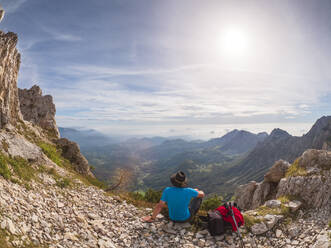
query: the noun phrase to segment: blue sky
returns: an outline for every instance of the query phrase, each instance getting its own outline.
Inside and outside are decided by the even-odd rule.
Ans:
[[[295,135],[300,135],[308,130],[318,117],[330,115],[331,95],[331,1],[326,0],[314,1],[306,0],[248,1],[148,0],[95,0],[58,0],[54,1],[36,0],[0,0],[0,4],[6,9],[6,15],[0,26],[0,30],[17,32],[19,36],[19,47],[22,57],[18,86],[22,88],[29,88],[35,84],[40,85],[45,93],[53,95],[57,110],[57,121],[60,126],[92,128],[111,134],[152,135],[187,135],[199,138],[207,138],[219,136],[234,128],[241,128],[255,132],[272,130],[277,127],[282,128]]]

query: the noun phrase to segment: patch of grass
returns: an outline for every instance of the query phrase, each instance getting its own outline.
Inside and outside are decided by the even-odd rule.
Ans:
[[[295,160],[293,164],[289,167],[286,173],[285,177],[304,176],[308,175],[307,174],[307,172],[305,168],[300,167],[298,163],[298,160],[299,159]]]
[[[245,225],[247,228],[251,228],[254,224],[259,223],[263,222],[262,221],[262,220],[246,214],[243,214]]]
[[[1,153],[0,154],[0,175],[2,175],[6,180],[7,178],[7,180],[11,178],[11,173],[8,166],[8,162],[6,156]]]
[[[328,224],[329,228],[331,228],[331,219]]]
[[[12,246],[9,246],[7,241],[6,239],[8,236],[4,230],[0,229],[0,248],[9,248]]]
[[[46,170],[46,173],[53,176],[54,180],[56,181],[56,185],[61,188],[66,188],[72,185],[71,179],[67,177],[62,177],[58,174],[54,168],[49,168],[51,169]]]
[[[289,203],[290,201],[290,197],[286,195],[282,196],[276,199],[278,200],[283,204]]]
[[[131,204],[135,205],[136,207],[143,208],[154,208],[155,204],[155,203],[145,201],[143,198],[142,199],[139,192],[132,193],[134,192],[127,192],[125,193],[121,193],[119,194],[120,198],[126,201]],[[139,194],[136,194],[137,193]]]
[[[265,206],[261,206],[255,210],[259,216],[264,216],[268,214],[277,215],[281,215],[288,216],[290,213],[290,209],[284,205],[283,204],[279,207],[281,208],[270,208]]]
[[[0,229],[0,248],[13,248],[14,246],[10,244],[15,238],[16,237],[16,239],[20,237],[15,236],[12,235],[5,231],[6,230]],[[47,246],[39,246],[35,245],[29,241],[27,240],[26,239],[23,243],[23,245],[19,247],[30,248],[44,248]]]
[[[149,189],[145,192],[137,192],[139,191],[133,192],[128,192],[127,195],[129,197],[135,201],[142,201],[152,203],[157,203],[160,201],[162,193],[162,191],[158,191],[151,189]]]
[[[36,170],[30,165],[28,161],[20,157],[11,157],[7,156],[2,153],[0,153],[0,175],[2,175],[5,179],[10,180],[14,183],[18,183],[21,181],[28,182],[26,181],[31,181],[31,179],[35,178],[35,176]]]
[[[9,145],[3,138],[2,143],[2,147],[4,151],[8,152],[9,146]]]
[[[63,167],[63,159],[61,155],[61,152],[57,150],[56,146],[55,145],[44,142],[40,142],[38,145],[49,159],[51,160],[59,166]]]
[[[203,200],[201,206],[201,210],[206,210],[204,211],[213,210],[217,208],[221,205],[222,205],[223,197],[221,196],[217,196],[216,194]]]
[[[70,179],[68,178],[62,178],[58,179],[54,179],[56,180],[56,185],[61,188],[64,189],[62,188],[66,188],[70,186],[71,184]]]
[[[12,158],[8,158],[10,165],[11,165],[14,172],[21,180],[26,181],[30,181],[31,179],[35,177],[35,171],[28,162],[28,161],[20,157],[16,157]]]

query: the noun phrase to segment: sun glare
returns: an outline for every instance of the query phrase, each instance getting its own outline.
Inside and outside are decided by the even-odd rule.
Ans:
[[[247,47],[248,43],[247,36],[242,30],[234,28],[230,28],[221,33],[221,44],[223,52],[229,55],[230,56],[240,56],[244,55],[247,51]]]

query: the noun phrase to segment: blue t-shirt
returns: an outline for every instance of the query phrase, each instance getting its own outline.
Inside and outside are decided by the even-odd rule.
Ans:
[[[168,187],[167,187],[163,192],[162,195],[161,200],[167,203],[169,211],[169,216],[171,220],[178,221],[184,221],[190,218],[189,206],[191,199],[198,196],[198,192],[195,190],[191,188]]]

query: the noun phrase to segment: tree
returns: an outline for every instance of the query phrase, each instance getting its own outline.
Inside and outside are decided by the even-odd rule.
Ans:
[[[121,168],[117,168],[115,171],[114,175],[111,179],[111,185],[105,190],[107,191],[122,190],[128,187],[132,179],[133,174],[131,170]]]

